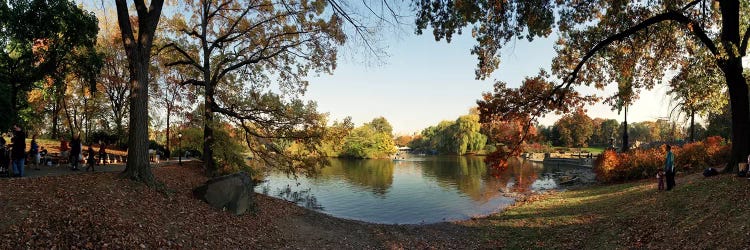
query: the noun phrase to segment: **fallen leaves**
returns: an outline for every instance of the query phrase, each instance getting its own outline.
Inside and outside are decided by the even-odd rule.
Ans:
[[[61,248],[94,249],[213,248],[217,249],[258,248],[309,248],[319,246],[326,248],[386,248],[390,245],[408,248],[451,248],[475,246],[480,243],[469,229],[448,223],[423,226],[405,226],[377,225],[335,218],[307,210],[285,201],[256,194],[257,213],[237,216],[211,208],[203,202],[192,197],[192,189],[208,180],[201,173],[199,166],[187,164],[184,166],[166,166],[153,169],[155,176],[170,192],[162,192],[134,182],[116,177],[117,173],[80,174],[63,176],[13,179],[0,179],[0,249],[19,248],[34,248],[57,249]]]

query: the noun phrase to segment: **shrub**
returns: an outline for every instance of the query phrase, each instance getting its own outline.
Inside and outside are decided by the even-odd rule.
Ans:
[[[596,158],[594,166],[594,171],[598,180],[604,182],[608,182],[612,178],[613,172],[620,164],[620,157],[614,150],[608,149],[601,154]]]
[[[626,153],[617,153],[612,150],[607,150],[597,157],[594,166],[594,171],[599,181],[606,182],[610,182],[632,180],[648,178],[655,175],[656,171],[664,167],[665,150],[665,146],[663,145],[657,148],[632,150]],[[721,137],[709,137],[705,141],[686,144],[682,147],[674,146],[671,148],[675,155],[675,163],[677,171],[688,172],[693,172],[701,170],[706,167],[719,165],[727,162],[731,153],[730,148]]]

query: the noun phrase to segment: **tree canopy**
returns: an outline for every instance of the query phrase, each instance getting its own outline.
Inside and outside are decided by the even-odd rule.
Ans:
[[[216,168],[212,154],[214,115],[219,114],[242,127],[249,149],[267,164],[284,167],[291,171],[303,155],[288,156],[280,145],[289,140],[299,140],[311,144],[318,144],[323,132],[322,121],[323,116],[317,113],[315,104],[311,102],[306,103],[297,98],[306,91],[307,82],[304,78],[310,74],[329,73],[335,68],[337,47],[345,42],[341,19],[337,15],[326,11],[327,1],[304,1],[300,2],[222,0],[218,1],[190,1],[179,4],[173,8],[180,9],[166,21],[171,41],[163,47],[165,53],[170,53],[175,60],[165,65],[172,67],[177,66],[184,67],[186,78],[180,84],[185,85],[189,84],[202,88],[204,107],[204,148],[203,153],[205,168],[210,173],[215,173]]]
[[[34,110],[29,110],[27,95],[32,89],[41,89],[51,91],[65,89],[65,76],[71,74],[88,85],[90,89],[95,89],[95,81],[101,62],[101,57],[94,49],[98,29],[96,16],[92,13],[82,10],[71,1],[63,0],[50,1],[32,0],[18,0],[16,1],[1,1],[0,6],[0,86],[3,90],[0,94],[4,103],[0,103],[0,128],[8,128],[12,122],[24,122],[16,119],[28,120],[37,115]],[[48,82],[52,82],[54,86],[43,86]]]
[[[430,0],[414,2],[417,12],[417,33],[431,26],[436,40],[450,40],[452,35],[469,26],[477,43],[470,52],[478,57],[476,77],[483,80],[499,67],[500,49],[514,38],[532,40],[538,37],[547,37],[555,31],[560,34],[556,49],[558,53],[552,64],[552,71],[562,82],[549,84],[546,92],[538,93],[526,91],[524,85],[517,89],[507,89],[503,83],[494,92],[517,97],[525,102],[495,101],[502,107],[482,110],[483,114],[502,116],[508,119],[525,115],[533,119],[549,112],[569,109],[569,100],[577,95],[569,95],[575,86],[588,85],[600,88],[613,83],[622,85],[620,93],[636,93],[640,89],[649,89],[662,80],[667,70],[678,70],[688,65],[688,60],[702,53],[710,57],[709,63],[720,69],[729,92],[732,116],[732,162],[728,170],[734,170],[736,163],[750,152],[750,105],[746,80],[742,73],[742,57],[746,55],[750,38],[750,18],[747,14],[750,7],[750,1],[725,0],[719,1],[692,0],[688,1],[554,1],[549,0],[469,1]],[[486,98],[479,102],[492,102]]]

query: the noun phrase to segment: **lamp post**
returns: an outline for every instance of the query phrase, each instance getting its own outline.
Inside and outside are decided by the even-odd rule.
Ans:
[[[181,146],[181,142],[182,134],[180,131],[178,134],[178,149],[179,153],[178,160],[179,161],[178,165],[182,165],[181,158],[182,153]]]

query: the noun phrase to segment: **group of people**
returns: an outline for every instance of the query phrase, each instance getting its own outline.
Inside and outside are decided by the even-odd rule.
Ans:
[[[26,133],[19,124],[13,125],[11,143],[7,144],[6,140],[0,135],[0,174],[6,174],[10,176],[12,170],[12,177],[25,177],[25,166],[29,161],[37,171],[40,164],[47,164],[51,159],[48,158],[48,151],[44,147],[40,147],[36,140],[36,135],[32,136],[28,153],[26,150]],[[79,134],[75,134],[69,143],[60,137],[60,155],[61,159],[69,159],[71,170],[78,171],[83,156],[82,151],[83,146]],[[87,151],[86,171],[94,171],[94,165],[97,164],[96,153],[90,143]],[[107,156],[106,151],[106,144],[100,142],[100,147],[98,153],[99,158],[105,165]]]
[[[80,138],[80,134],[75,134],[69,143],[64,138],[60,138],[61,145],[60,146],[60,152],[61,157],[69,159],[71,170],[78,171],[81,162],[83,158],[83,144]],[[95,171],[94,166],[97,164],[96,155],[91,143],[86,151],[87,155],[86,161],[86,171]],[[106,144],[101,142],[98,153],[99,158],[103,164],[101,165],[107,164],[105,160],[107,156],[106,151]]]
[[[675,156],[671,150],[671,146],[666,144],[666,156],[664,168],[657,171],[656,177],[658,182],[658,190],[661,191],[665,190],[668,191],[672,190],[675,186],[675,169],[674,160]],[[750,167],[750,155],[748,155],[747,163]],[[666,181],[666,187],[664,186]]]

